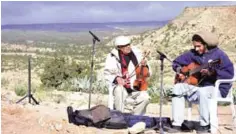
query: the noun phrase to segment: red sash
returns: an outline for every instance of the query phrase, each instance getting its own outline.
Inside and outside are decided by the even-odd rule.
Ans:
[[[124,66],[121,66],[122,72],[122,76],[125,76],[124,80],[125,78],[126,80],[126,84],[123,86],[126,88],[130,88],[131,87],[130,84],[130,79],[128,75],[128,66],[124,57],[125,56],[122,52],[121,54],[121,64]]]

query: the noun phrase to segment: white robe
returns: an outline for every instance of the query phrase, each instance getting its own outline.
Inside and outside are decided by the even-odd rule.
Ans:
[[[121,65],[119,56],[118,51],[115,47],[107,56],[105,64],[104,73],[105,78],[107,85],[108,83],[109,93],[112,94],[114,89],[117,85],[113,83],[115,79],[117,76],[122,77]],[[132,90],[133,88],[133,84],[136,78],[135,71],[135,67],[133,63],[131,61],[128,66],[128,71],[129,75],[135,74],[134,75],[134,76],[130,78],[131,88]],[[131,48],[133,52],[137,59],[137,60],[139,64],[143,58],[143,56],[140,50],[137,48],[133,46]],[[150,75],[151,75],[151,71],[150,66],[148,66],[149,68]],[[114,101],[109,98],[108,102],[112,101]],[[133,74],[130,74],[131,73]]]

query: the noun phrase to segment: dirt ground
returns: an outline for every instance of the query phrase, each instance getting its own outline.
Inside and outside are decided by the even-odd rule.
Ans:
[[[1,97],[1,105],[2,107],[1,112],[2,134],[61,134],[129,134],[127,129],[118,130],[104,129],[99,129],[91,127],[79,126],[74,125],[68,123],[67,115],[66,110],[67,104],[55,104],[47,102],[43,102],[39,105],[32,105],[27,103],[27,99],[22,102],[24,103],[16,104],[12,101],[7,99],[2,92]],[[224,134],[235,134],[236,132],[232,130],[232,120],[231,111],[229,106],[220,106],[218,112],[219,122],[220,126],[219,133]],[[159,104],[150,104],[147,109],[147,115],[154,116],[159,116]],[[163,116],[167,117],[171,117],[171,105],[164,105],[163,108]],[[196,120],[198,116],[197,106],[194,106],[193,111],[193,119]],[[154,131],[144,132],[150,134],[159,133]],[[189,132],[184,134],[190,134]],[[197,132],[193,132],[192,134]]]

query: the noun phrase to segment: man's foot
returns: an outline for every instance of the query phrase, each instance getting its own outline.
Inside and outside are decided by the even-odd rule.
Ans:
[[[210,125],[206,125],[208,126],[199,126],[196,131],[197,131],[197,134],[209,133],[210,131]]]
[[[181,126],[173,126],[170,128],[171,127],[166,128],[168,127],[164,127],[164,131],[165,131],[169,133],[176,133],[183,132],[181,130]]]
[[[70,106],[68,106],[67,109],[68,119],[69,123],[73,123],[73,108]]]

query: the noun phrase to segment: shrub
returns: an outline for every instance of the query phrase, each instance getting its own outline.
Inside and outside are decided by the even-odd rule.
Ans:
[[[87,75],[82,78],[75,78],[71,80],[71,82],[72,88],[70,88],[74,91],[89,92],[90,88],[89,90],[90,84],[90,77],[87,76]],[[100,93],[104,94],[108,93],[108,88],[105,82],[104,77],[102,78],[97,78],[99,77],[95,78],[93,79],[95,79],[92,84],[92,92],[95,93]]]
[[[96,92],[104,94],[108,94],[108,87],[105,81],[104,76],[103,79],[97,79],[93,84],[93,92]]]
[[[148,89],[148,92],[151,98],[150,101],[152,103],[158,103],[160,98],[159,90],[153,88],[149,88],[151,89]]]
[[[40,74],[40,78],[43,84],[44,85],[48,87],[53,87],[57,88],[58,87],[64,82],[73,78],[78,77],[81,72],[82,72],[82,68],[77,64],[76,65],[75,61],[71,61],[68,59],[64,57],[54,57],[53,59],[49,59],[44,65],[44,71]]]
[[[72,86],[72,90],[77,91],[88,92],[88,91],[90,84],[90,80],[88,76],[86,76],[82,78],[75,78],[71,80]]]
[[[37,101],[41,102],[46,100],[48,97],[47,92],[42,86],[38,88],[39,89],[35,91],[37,92],[34,93],[34,95]]]
[[[27,92],[27,87],[22,85],[19,85],[15,87],[15,92],[17,96],[24,96]]]
[[[150,102],[153,103],[159,103],[160,99],[160,84],[156,84],[152,86],[153,87],[148,88],[148,92],[151,98]],[[170,102],[171,100],[171,98],[169,97],[172,92],[172,87],[167,85],[163,86],[163,97],[162,95],[163,99],[162,97],[163,101],[162,100],[163,104],[167,104],[169,100]]]

